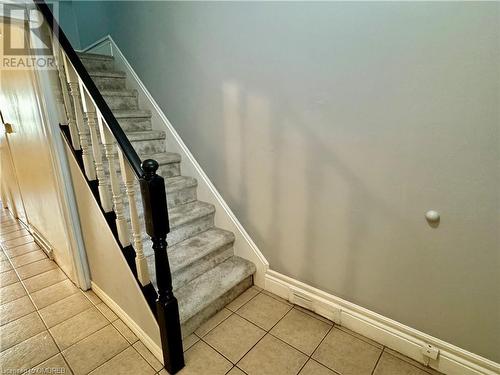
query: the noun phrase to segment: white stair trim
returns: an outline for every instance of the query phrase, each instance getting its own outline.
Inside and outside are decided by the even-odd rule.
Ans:
[[[456,375],[500,375],[500,364],[465,350],[446,342],[364,308],[272,270],[268,270],[265,280],[265,289],[291,302],[302,306],[343,326],[380,343],[421,363],[425,364],[425,358],[421,353],[421,346],[425,343],[431,344],[440,350],[438,359],[430,361],[429,366],[445,374]]]
[[[81,50],[85,52],[110,55],[115,58],[115,66],[118,70],[127,72],[127,89],[137,89],[139,96],[139,108],[151,110],[152,118],[151,118],[153,130],[162,130],[166,132],[167,151],[181,154],[181,166],[184,175],[193,177],[198,180],[198,187],[197,194],[199,200],[213,204],[216,208],[215,219],[216,226],[234,233],[235,237],[234,250],[235,254],[254,263],[257,270],[254,276],[254,283],[260,287],[264,287],[266,273],[269,267],[268,262],[234,214],[196,160],[169,121],[161,109],[124,56],[110,35],[109,35]]]

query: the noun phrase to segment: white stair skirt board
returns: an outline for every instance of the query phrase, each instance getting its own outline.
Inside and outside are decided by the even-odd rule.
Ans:
[[[267,271],[265,283],[265,289],[291,302],[304,307],[353,331],[376,341],[417,361],[424,364],[426,359],[422,354],[422,345],[430,344],[440,350],[438,360],[430,360],[429,366],[445,374],[454,375],[500,375],[500,364],[494,362],[412,328],[357,305],[325,292],[272,270]]]
[[[224,200],[182,140],[165,115],[115,43],[112,37],[108,35],[82,50],[84,52],[109,55],[114,57],[116,68],[127,73],[127,87],[139,91],[139,107],[151,110],[152,129],[166,131],[167,150],[181,154],[183,175],[193,177],[198,180],[198,199],[215,205],[215,223],[217,227],[233,232],[235,236],[234,249],[234,254],[255,263],[256,271],[254,278],[254,284],[260,287],[264,287],[265,277],[269,264],[263,255]]]
[[[147,348],[162,364],[163,362],[163,356],[161,347],[157,345],[151,337],[145,333],[137,323],[117,304],[101,289],[93,282],[91,282],[91,288],[94,292],[132,331]]]

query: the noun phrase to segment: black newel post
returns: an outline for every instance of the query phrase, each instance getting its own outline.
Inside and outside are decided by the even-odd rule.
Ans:
[[[157,311],[157,318],[160,329],[165,368],[169,373],[174,374],[184,367],[184,362],[182,340],[178,303],[173,293],[172,286],[172,281],[167,252],[167,246],[166,235],[170,231],[164,178],[156,174],[159,165],[155,160],[149,159],[142,162],[142,168],[145,174],[140,183],[145,215],[146,231],[151,238],[155,255],[155,265],[158,290]]]

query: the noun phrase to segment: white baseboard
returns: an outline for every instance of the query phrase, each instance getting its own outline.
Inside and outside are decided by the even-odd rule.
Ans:
[[[52,246],[36,228],[30,224],[28,224],[28,230],[32,235],[35,241],[48,256],[49,258],[53,260],[54,258],[54,250]]]
[[[162,350],[141,328],[121,307],[117,304],[101,289],[93,282],[91,282],[91,288],[100,299],[126,324],[139,339],[158,360],[163,364],[163,357]]]
[[[236,254],[253,262],[257,267],[255,284],[269,291],[296,304],[303,306],[335,322],[401,353],[421,363],[426,363],[421,351],[422,344],[428,343],[441,350],[438,359],[429,361],[430,367],[449,375],[500,375],[500,364],[474,354],[349,302],[271,270],[267,261],[199,165],[154,99],[139,78],[111,37],[106,36],[83,50],[87,52],[108,54],[114,56],[117,68],[127,72],[127,86],[139,92],[139,103],[141,107],[151,109],[153,128],[167,132],[168,149],[180,153],[183,161],[182,167],[187,174],[198,178],[199,198],[215,205],[217,210],[216,219],[217,225],[234,233],[236,237],[235,248]],[[155,349],[149,349],[155,354]]]
[[[127,72],[127,84],[128,88],[137,90],[139,94],[139,104],[142,109],[151,109],[153,129],[162,130],[167,133],[167,150],[180,153],[182,160],[182,169],[186,175],[194,177],[198,180],[198,196],[200,200],[208,202],[214,205],[216,209],[215,220],[218,227],[233,232],[236,238],[234,246],[235,254],[254,263],[257,270],[253,280],[257,286],[264,287],[265,277],[269,264],[266,259],[236,217],[182,140],[165,115],[120,50],[112,38],[108,35],[87,47],[82,51],[94,53],[101,53],[112,55],[115,59],[115,65],[118,69]]]
[[[304,307],[343,326],[380,343],[409,357],[421,363],[425,364],[425,358],[420,351],[423,344],[430,344],[440,350],[438,359],[430,361],[429,366],[445,374],[456,375],[500,375],[500,364],[494,362],[419,331],[369,310],[269,269],[265,279],[265,289],[291,302]]]

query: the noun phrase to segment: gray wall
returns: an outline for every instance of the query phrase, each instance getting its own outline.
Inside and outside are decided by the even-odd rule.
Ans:
[[[255,3],[93,2],[74,4],[82,47],[110,33],[246,229],[269,260],[271,268],[500,363],[500,267],[499,16],[500,3]],[[429,209],[437,209],[443,217],[438,228],[429,227],[423,215]]]
[[[65,34],[72,43],[74,49],[81,49],[80,42],[80,38],[77,23],[76,16],[74,12],[73,2],[65,0],[56,0],[57,2],[53,6],[54,15],[61,25]]]

